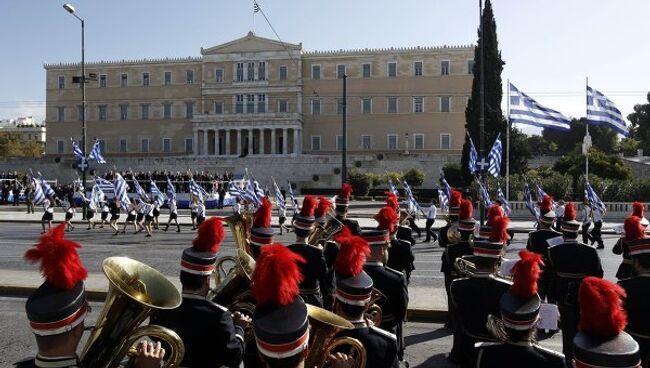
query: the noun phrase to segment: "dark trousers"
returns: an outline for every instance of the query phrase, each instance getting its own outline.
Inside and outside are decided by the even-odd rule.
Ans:
[[[432,236],[434,240],[434,242],[437,241],[437,236],[434,231],[431,230],[433,223],[434,225],[435,219],[428,219],[427,218],[425,227],[426,231],[426,237],[425,242],[429,242],[431,239]]]
[[[447,318],[447,324],[450,329],[455,330],[455,325],[454,312],[454,308],[450,293],[450,286],[454,279],[454,278],[451,274],[447,272],[448,273],[444,273],[444,279],[445,287],[447,298],[448,311]]]
[[[593,242],[597,242],[599,248],[604,248],[604,244],[602,238],[601,230],[603,225],[602,221],[596,221],[598,222],[594,222],[594,227],[590,234],[592,243]]]
[[[590,221],[589,223],[584,224],[583,222],[582,227],[582,242],[585,244],[589,244],[589,241],[593,239],[592,238],[589,233],[588,231],[591,225]]]
[[[558,305],[561,319],[560,324],[562,330],[563,350],[565,357],[566,367],[572,367],[573,347],[573,340],[577,332],[577,328],[579,320],[579,310],[577,304],[569,304],[562,300],[559,300]]]
[[[417,233],[419,238],[421,235],[421,230],[416,223],[415,219],[414,218],[410,218],[409,221],[409,226],[412,230],[413,231]]]
[[[553,304],[557,304],[557,298],[555,294],[554,287],[554,273],[547,271],[543,271],[538,281],[538,293],[542,301],[546,300],[549,303]]]

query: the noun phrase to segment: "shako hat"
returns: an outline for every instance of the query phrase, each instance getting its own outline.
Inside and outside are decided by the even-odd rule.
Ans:
[[[625,237],[624,240],[628,248],[630,256],[635,257],[644,254],[650,254],[650,238],[645,237],[645,230],[641,222],[641,218],[633,215],[626,217],[624,224]]]
[[[183,250],[181,261],[181,271],[196,275],[209,276],[214,270],[218,252],[220,245],[224,238],[224,231],[222,219],[217,217],[211,217],[200,225],[199,224],[197,236],[192,242],[192,246]]]
[[[500,300],[500,306],[502,321],[506,327],[516,330],[528,330],[534,327],[538,320],[541,301],[537,293],[538,287],[538,281],[541,271],[542,259],[541,255],[525,250],[519,252],[520,260],[513,267],[513,283],[509,290],[503,294]]]
[[[462,193],[452,188],[451,197],[449,200],[449,214],[451,218],[452,221],[457,221],[459,212],[460,210],[460,206],[462,198]]]
[[[572,201],[566,204],[565,209],[563,221],[561,227],[562,232],[573,233],[578,233],[581,223],[576,220],[576,210],[575,205]]]
[[[552,225],[555,219],[556,215],[553,209],[553,198],[548,195],[544,195],[543,199],[540,204],[540,212],[539,221],[546,225]]]
[[[399,215],[390,207],[386,206],[381,208],[378,213],[373,218],[378,222],[377,229],[380,230],[385,230],[391,233],[395,232],[397,230],[397,226],[399,221]]]
[[[324,226],[327,222],[327,215],[332,207],[333,205],[331,201],[325,197],[319,195],[318,200],[318,204],[314,212],[315,221]]]
[[[490,237],[492,230],[492,225],[496,218],[503,217],[504,213],[502,207],[497,204],[492,204],[488,209],[486,221],[484,225],[480,227],[479,233],[478,237],[474,237],[475,241],[483,239],[486,240]]]
[[[490,230],[490,236],[486,239],[475,239],[473,243],[473,255],[477,257],[492,258],[501,258],[503,253],[503,249],[508,239],[507,228],[509,221],[508,217],[500,216],[494,218]]]
[[[348,183],[343,183],[341,190],[337,196],[335,200],[335,210],[340,213],[344,212],[348,207],[350,203],[350,198],[353,191],[352,186]]]
[[[256,210],[254,221],[252,225],[250,239],[251,245],[259,247],[273,243],[273,238],[274,232],[271,226],[272,208],[272,204],[268,198],[264,197],[261,202],[260,207]]]
[[[350,305],[359,306],[364,306],[370,301],[373,287],[373,280],[363,270],[363,265],[370,251],[368,242],[361,237],[352,235],[348,228],[344,228],[342,232],[334,239],[340,246],[334,266],[334,270],[336,289],[336,299],[340,302]]]
[[[303,230],[309,231],[313,229],[315,219],[314,215],[315,209],[317,203],[315,197],[308,195],[304,197],[303,202],[300,213],[297,214],[293,223],[294,227]]]
[[[473,205],[471,201],[467,199],[461,201],[459,208],[459,221],[458,230],[460,231],[472,233],[475,227],[476,221],[473,217]]]
[[[633,206],[633,210],[632,215],[638,217],[642,220],[640,220],[641,225],[645,228],[647,228],[650,223],[646,217],[644,215],[644,207],[645,207],[644,203],[637,201],[635,201],[632,206]]]

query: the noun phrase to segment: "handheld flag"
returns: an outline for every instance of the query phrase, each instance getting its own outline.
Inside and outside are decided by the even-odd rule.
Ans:
[[[508,201],[505,197],[503,192],[500,186],[498,186],[497,189],[497,197],[501,202],[504,208],[506,215],[510,213],[511,212],[511,208]]]
[[[536,207],[533,201],[530,189],[528,183],[525,183],[524,190],[524,199],[526,207],[527,207],[533,216],[537,219],[539,218],[539,214]]]
[[[126,181],[119,173],[115,173],[114,188],[115,197],[117,197],[120,202],[120,205],[122,209],[126,210],[131,202],[127,194],[128,186]]]
[[[110,181],[100,177],[95,177],[95,182],[97,187],[98,186],[102,192],[107,193],[115,193],[114,185]]]
[[[167,196],[170,201],[176,199],[176,193],[175,188],[168,176],[167,179],[167,188],[166,190]]]
[[[90,160],[94,160],[98,163],[101,164],[105,164],[106,162],[101,154],[101,145],[99,140],[95,140],[91,151],[89,157]]]
[[[605,209],[605,205],[604,204],[596,193],[593,189],[590,183],[586,182],[584,192],[585,192],[585,196],[588,200],[592,208],[601,212],[602,213],[604,213]]]
[[[489,208],[492,204],[488,190],[480,180],[477,180],[479,187],[480,194],[485,208]]]

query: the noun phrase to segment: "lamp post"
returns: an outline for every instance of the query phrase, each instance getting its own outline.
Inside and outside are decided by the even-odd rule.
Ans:
[[[63,8],[81,22],[81,76],[80,80],[82,93],[82,149],[84,154],[84,158],[80,164],[80,168],[82,169],[82,186],[85,193],[86,187],[86,182],[87,160],[86,155],[87,151],[86,140],[86,108],[85,85],[86,81],[85,68],[85,54],[84,33],[85,21],[76,14],[74,6],[70,4],[64,4]],[[83,207],[82,214],[84,221],[86,218],[86,204],[83,200]]]

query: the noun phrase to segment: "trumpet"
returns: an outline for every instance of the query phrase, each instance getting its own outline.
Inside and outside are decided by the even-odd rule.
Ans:
[[[330,213],[325,214],[329,219],[325,225],[323,225],[316,223],[316,227],[309,235],[307,239],[307,244],[315,244],[322,239],[324,242],[331,239],[335,234],[342,230],[345,225],[340,221],[336,217]]]

